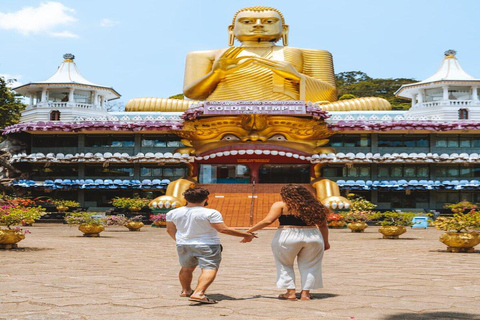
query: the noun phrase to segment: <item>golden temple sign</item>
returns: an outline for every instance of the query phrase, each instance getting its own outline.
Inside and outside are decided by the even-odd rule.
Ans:
[[[255,114],[298,115],[302,115],[306,114],[305,102],[292,100],[293,101],[205,101],[204,106],[204,115],[226,115],[249,114]]]

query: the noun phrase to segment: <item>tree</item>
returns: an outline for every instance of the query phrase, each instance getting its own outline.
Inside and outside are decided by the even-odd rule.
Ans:
[[[8,126],[19,122],[20,119],[21,111],[26,107],[25,104],[21,103],[20,95],[13,92],[8,86],[8,84],[16,80],[10,79],[7,80],[0,76],[0,128],[2,129]]]
[[[184,96],[181,92],[180,94],[178,94],[168,97],[171,99],[173,99],[184,100]]]
[[[410,101],[406,99],[394,97],[394,92],[399,89],[402,85],[417,82],[415,79],[403,78],[372,78],[363,72],[359,71],[349,71],[336,74],[336,81],[338,93],[338,96],[343,99],[349,99],[351,94],[357,97],[380,97],[385,99],[391,103],[393,110],[406,110],[410,108]]]
[[[125,103],[122,101],[114,100],[112,101],[107,101],[105,104],[105,109],[110,112],[118,112],[125,111]]]

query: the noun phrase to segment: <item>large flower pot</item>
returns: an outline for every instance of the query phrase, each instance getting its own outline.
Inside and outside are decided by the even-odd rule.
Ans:
[[[57,211],[60,212],[64,212],[68,211],[69,208],[68,207],[63,205],[60,205],[56,207]]]
[[[328,227],[332,228],[336,228],[338,229],[343,228],[346,224],[346,222],[344,221],[331,221],[328,223]]]
[[[439,240],[443,243],[447,245],[447,251],[454,252],[474,252],[474,246],[480,243],[480,234],[474,231],[469,232],[446,232],[441,235]]]
[[[166,227],[166,221],[155,221],[154,223],[153,221],[153,226],[158,227]]]
[[[386,239],[398,239],[400,235],[406,232],[406,228],[403,226],[383,226],[379,228],[379,232],[383,234],[383,238]]]
[[[359,233],[364,232],[364,230],[369,226],[363,221],[359,221],[355,222],[352,222],[347,225],[348,228],[353,232]]]
[[[142,208],[140,207],[130,207],[127,209],[131,212],[137,212],[141,211]]]
[[[102,225],[87,224],[85,225],[80,225],[78,229],[82,232],[83,232],[85,237],[98,237],[100,236],[100,232],[104,231],[104,226]]]
[[[139,221],[131,221],[126,223],[125,224],[125,228],[126,226],[129,230],[130,231],[140,231],[140,229],[144,226],[143,222]]]
[[[21,231],[8,229],[0,229],[0,249],[11,249],[16,248],[18,247],[17,243],[22,240],[25,239],[25,236]]]

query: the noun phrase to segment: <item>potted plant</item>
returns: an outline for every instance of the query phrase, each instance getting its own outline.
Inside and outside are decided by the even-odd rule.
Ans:
[[[403,212],[388,211],[384,212],[378,212],[371,214],[370,218],[374,220],[378,220],[377,225],[381,225],[379,232],[383,234],[383,239],[398,239],[400,235],[406,232],[406,228],[405,227],[413,225],[412,219],[417,215],[415,213],[407,212]]]
[[[125,209],[133,212],[137,212],[139,211],[149,203],[149,199],[140,198],[134,197],[136,198],[122,197],[115,197],[111,202],[114,207]]]
[[[344,227],[346,223],[344,218],[341,214],[337,213],[330,213],[327,215],[327,219],[328,227],[331,228],[342,228]]]
[[[464,212],[478,209],[478,206],[475,204],[465,200],[462,201],[457,203],[452,204],[448,204],[443,207],[449,209],[454,213],[464,213]]]
[[[137,215],[127,219],[125,226],[126,227],[131,231],[140,231],[140,230],[144,225],[142,221],[143,220],[143,216],[141,215]]]
[[[64,212],[68,211],[69,207],[73,207],[75,208],[80,206],[80,203],[76,201],[72,200],[57,199],[53,199],[55,200],[52,200],[53,205],[55,205],[58,212]]]
[[[166,227],[166,214],[164,213],[159,213],[161,214],[150,215],[150,221],[152,221],[152,226],[161,227]]]
[[[106,226],[124,226],[127,221],[127,218],[122,214],[118,214],[120,215],[109,215],[105,217]]]
[[[474,246],[480,243],[480,236],[478,232],[474,231],[474,229],[480,229],[480,211],[472,210],[466,213],[456,213],[451,217],[438,217],[434,222],[436,229],[447,231],[441,235],[439,240],[443,243],[447,245],[447,251],[454,252],[474,252]]]
[[[66,223],[70,225],[79,225],[78,229],[83,232],[85,237],[100,237],[100,232],[104,231],[105,227],[104,228],[105,222],[105,217],[102,217],[102,213],[94,212],[80,212],[76,213],[69,213],[65,218]]]
[[[39,219],[44,213],[46,209],[39,207],[26,207],[18,205],[7,204],[0,207],[0,249],[6,249],[17,248],[17,243],[25,238],[25,233],[29,233],[29,231],[23,231],[19,226],[26,221],[33,221]]]
[[[347,226],[352,232],[363,232],[368,226],[366,222],[373,213],[372,209],[373,209],[377,206],[362,197],[355,194],[350,194],[346,197],[352,202],[351,208],[348,212],[343,215],[346,222],[348,223]]]

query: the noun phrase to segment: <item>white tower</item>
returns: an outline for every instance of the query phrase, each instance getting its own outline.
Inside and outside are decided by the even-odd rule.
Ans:
[[[68,122],[73,121],[78,117],[96,117],[109,116],[105,108],[105,102],[111,100],[120,98],[120,94],[110,87],[95,84],[85,79],[80,73],[74,61],[74,55],[68,53],[63,56],[64,60],[54,75],[46,80],[27,84],[14,88],[16,92],[30,99],[30,103],[22,113],[21,122],[56,121]]]
[[[447,121],[480,119],[480,97],[479,95],[480,79],[476,79],[465,72],[461,67],[455,56],[457,51],[451,50],[445,51],[445,56],[439,69],[434,75],[420,82],[401,86],[399,90],[394,94],[399,97],[412,99],[412,106],[405,116],[419,119]]]

